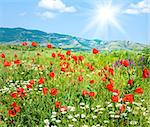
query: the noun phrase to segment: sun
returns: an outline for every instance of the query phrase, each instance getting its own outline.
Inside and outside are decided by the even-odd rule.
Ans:
[[[108,2],[110,3],[101,4],[97,4],[95,8],[91,13],[90,22],[89,22],[84,30],[84,32],[87,32],[93,29],[94,29],[96,33],[95,33],[96,35],[100,33],[102,36],[102,33],[105,34],[105,35],[107,39],[107,33],[109,33],[110,28],[116,29],[123,33],[124,33],[124,29],[121,26],[118,20],[119,14],[120,16],[121,8],[118,6],[116,6],[112,5],[112,2]]]

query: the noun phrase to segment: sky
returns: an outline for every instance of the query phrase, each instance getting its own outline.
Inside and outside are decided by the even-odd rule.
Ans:
[[[17,27],[21,27],[29,29],[41,30],[50,33],[55,33],[66,34],[80,37],[90,39],[113,40],[126,40],[143,43],[150,43],[150,0],[0,0],[0,27],[10,27],[12,28]]]

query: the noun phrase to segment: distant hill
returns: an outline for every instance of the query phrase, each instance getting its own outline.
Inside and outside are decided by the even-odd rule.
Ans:
[[[110,41],[110,42],[94,39],[96,40],[90,40],[77,37],[68,35],[61,34],[55,33],[47,33],[42,31],[36,30],[30,30],[22,28],[0,28],[0,43],[5,44],[16,44],[25,41],[33,41],[37,42],[41,45],[45,45],[50,41],[55,47],[59,47],[64,49],[68,49],[76,51],[88,51],[95,47],[100,50],[130,50],[135,49],[140,50],[144,48],[145,47],[150,47],[149,45],[145,45],[140,43],[136,43],[127,41]]]

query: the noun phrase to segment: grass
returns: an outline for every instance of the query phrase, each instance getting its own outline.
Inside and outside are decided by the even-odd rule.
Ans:
[[[150,69],[150,58],[149,49],[145,49],[142,51],[114,51],[110,52],[106,51],[102,53],[94,54],[90,52],[71,52],[71,55],[66,55],[66,51],[54,48],[49,49],[44,47],[33,47],[1,45],[0,48],[0,54],[5,53],[5,58],[0,58],[0,126],[33,127],[49,127],[47,126],[58,127],[94,127],[98,126],[109,127],[130,127],[134,126],[141,127],[148,127],[150,123],[149,105],[150,105],[150,90],[149,83],[150,85],[149,75],[146,79],[142,77],[144,68]],[[125,102],[122,100],[126,94],[133,94],[134,98],[133,102]],[[113,90],[119,90],[119,95],[106,89],[106,85],[113,83],[114,82]],[[126,67],[115,61],[126,60],[131,63]],[[4,67],[4,61],[11,61],[11,66]],[[137,94],[134,90],[140,87],[144,92]],[[116,95],[119,99],[116,102],[112,102],[112,97]],[[76,62],[76,57],[71,56],[82,56],[84,59],[80,61],[79,58]],[[20,60],[21,64],[14,64],[13,60]],[[45,80],[42,84],[38,82],[42,76]],[[129,78],[135,82],[130,85],[128,83]],[[56,76],[49,76],[49,72],[53,72]],[[109,68],[113,69],[114,75],[109,72]],[[12,93],[16,93],[17,97],[11,97]],[[17,88],[23,88],[22,92],[17,91]],[[34,84],[31,85],[30,80],[34,80]],[[17,102],[17,106],[12,105],[13,102]],[[55,58],[52,57],[52,53],[56,54]],[[27,88],[27,85],[32,86],[32,88]],[[104,69],[104,65],[108,67],[108,69]],[[90,83],[91,79],[95,82]],[[83,91],[85,91],[85,95],[83,95]],[[11,110],[15,112],[7,112]],[[60,69],[66,69],[64,71]],[[45,95],[44,92],[44,87],[45,89]],[[122,106],[123,110],[120,109]],[[55,104],[58,103],[58,106]]]

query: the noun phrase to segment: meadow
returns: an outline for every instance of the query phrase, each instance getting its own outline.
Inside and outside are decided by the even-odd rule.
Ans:
[[[61,49],[55,48],[50,44],[44,47],[40,47],[36,42],[29,44],[23,41],[22,45],[14,46],[16,45],[0,45],[0,126],[3,127],[75,127],[150,127],[150,71],[150,49],[145,49],[142,51],[125,51],[121,50],[117,51],[98,51],[95,47],[89,52],[73,52],[69,50],[67,51]]]

